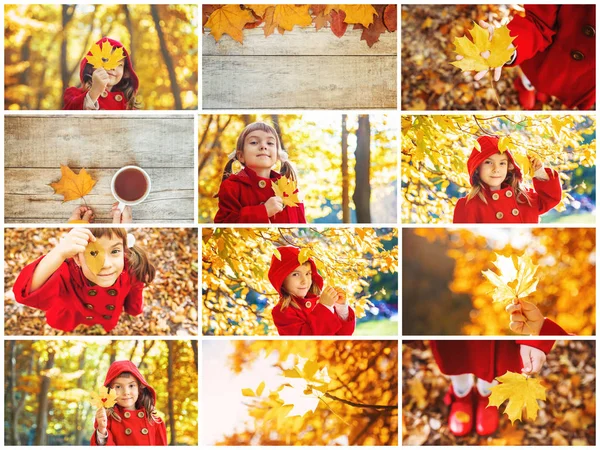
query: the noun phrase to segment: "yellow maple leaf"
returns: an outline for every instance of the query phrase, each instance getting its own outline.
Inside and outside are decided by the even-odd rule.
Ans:
[[[95,68],[103,68],[107,70],[111,70],[117,67],[119,64],[125,57],[122,47],[114,47],[107,41],[100,44],[94,44],[90,51],[91,55],[86,56],[87,61]]]
[[[264,17],[266,10],[270,7],[276,6],[273,4],[249,4],[245,6],[253,10],[256,15],[262,18]]]
[[[107,387],[102,386],[97,394],[96,392],[91,392],[91,398],[90,403],[93,407],[98,408],[108,408],[113,407],[116,402],[117,396],[114,390],[111,392],[109,392]]]
[[[279,399],[283,401],[283,405],[291,405],[292,409],[286,412],[289,417],[298,415],[302,416],[309,411],[315,412],[323,394],[327,392],[331,381],[326,366],[319,370],[319,363],[309,360],[303,360],[302,366],[298,365],[291,369],[283,371],[283,376],[289,379],[279,392]]]
[[[84,253],[84,257],[87,265],[91,272],[96,275],[100,272],[104,264],[105,260],[105,251],[100,245],[95,242],[90,241],[86,247]]]
[[[354,24],[360,24],[367,28],[373,23],[374,19],[374,15],[377,15],[377,12],[373,6],[369,4],[355,5],[343,4],[345,5],[338,5],[341,10],[346,14],[344,21],[345,23]]]
[[[243,28],[245,24],[255,20],[250,10],[241,8],[238,4],[228,4],[214,11],[210,16],[205,25],[206,28],[210,28],[210,34],[213,35],[216,41],[220,40],[223,34],[227,34],[240,43],[243,43]]]
[[[450,63],[464,71],[474,71],[478,72],[502,66],[510,60],[514,52],[514,48],[509,48],[512,42],[516,38],[510,36],[510,32],[507,26],[503,26],[495,29],[491,42],[489,39],[489,32],[474,22],[474,27],[470,31],[473,41],[469,40],[466,36],[455,38],[453,43],[456,47],[455,52],[464,58]],[[482,56],[483,52],[487,57]]]
[[[309,12],[310,5],[281,4],[276,6],[275,7],[273,15],[273,23],[277,24],[277,26],[287,31],[292,31],[293,27],[297,25],[300,26],[308,26],[312,24],[312,18]]]
[[[92,189],[96,183],[86,171],[83,167],[77,175],[66,165],[61,165],[61,178],[58,182],[49,184],[57,194],[63,195],[63,202],[65,202],[78,199],[88,194]]]
[[[284,176],[283,176],[276,181],[272,181],[272,187],[274,192],[276,196],[280,197],[283,201],[284,206],[296,207],[300,201],[296,192],[297,188],[296,182],[295,182]]]
[[[495,287],[493,294],[493,302],[508,302],[525,297],[535,291],[539,280],[534,276],[537,270],[538,266],[534,264],[529,256],[517,256],[507,257],[497,254],[494,263],[501,275],[496,274],[492,270],[482,271],[482,273]]]
[[[491,387],[491,394],[487,405],[499,407],[504,401],[509,400],[503,412],[507,415],[513,424],[515,420],[522,420],[522,410],[526,407],[527,418],[535,421],[539,408],[537,400],[546,400],[545,388],[538,379],[526,376],[522,374],[507,371],[504,375],[496,378],[501,384]]]

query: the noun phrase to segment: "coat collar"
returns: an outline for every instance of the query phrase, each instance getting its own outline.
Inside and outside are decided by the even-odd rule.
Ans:
[[[269,178],[264,178],[257,175],[255,171],[245,166],[241,171],[236,174],[231,175],[228,179],[234,181],[240,182],[244,184],[257,187],[261,187],[259,182],[263,181],[265,184],[265,186],[271,187],[270,181],[280,179],[282,175],[275,171],[271,170]]]

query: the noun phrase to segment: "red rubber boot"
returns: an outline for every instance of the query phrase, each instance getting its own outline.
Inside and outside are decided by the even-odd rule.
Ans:
[[[536,96],[536,91],[526,89],[520,77],[516,77],[514,82],[514,86],[518,93],[519,97],[519,102],[524,110],[532,110],[535,108]]]
[[[499,425],[499,412],[496,406],[488,406],[488,401],[489,397],[484,397],[474,387],[476,399],[476,433],[482,436],[487,436],[495,433]]]
[[[471,432],[473,427],[474,399],[474,393],[475,387],[464,397],[457,397],[454,392],[452,386],[451,387],[444,400],[447,405],[450,405],[449,422],[449,429],[456,437],[464,436]]]

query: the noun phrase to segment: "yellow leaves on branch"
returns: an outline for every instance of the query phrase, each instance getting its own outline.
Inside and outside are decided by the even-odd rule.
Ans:
[[[296,207],[300,201],[297,194],[297,187],[296,182],[287,177],[283,176],[276,181],[272,181],[272,188],[276,196],[282,199],[284,206]]]
[[[114,47],[107,41],[100,44],[94,44],[90,51],[91,55],[86,56],[87,61],[95,68],[103,68],[107,70],[115,69],[125,57],[122,47]]]
[[[546,400],[545,388],[538,379],[526,376],[522,374],[507,371],[504,375],[496,378],[501,384],[490,388],[491,392],[489,399],[489,406],[494,406],[498,407],[508,399],[508,403],[503,411],[507,415],[513,424],[515,420],[522,420],[522,414],[523,408],[526,408],[526,417],[532,421],[536,419],[539,408],[537,400]]]
[[[478,72],[503,66],[510,60],[515,48],[509,48],[512,42],[516,38],[510,36],[508,26],[503,26],[495,29],[491,41],[489,38],[489,32],[474,22],[474,27],[469,31],[473,39],[471,42],[466,36],[455,38],[453,43],[456,47],[455,52],[463,57],[461,60],[450,63],[464,71],[473,71]]]
[[[96,275],[101,271],[104,265],[105,259],[105,253],[104,248],[95,242],[90,241],[87,246],[84,253],[84,257],[87,265],[91,272]]]
[[[496,253],[496,260],[494,263],[500,273],[499,275],[490,270],[481,272],[495,287],[492,297],[494,302],[508,303],[514,300],[526,297],[535,291],[539,280],[534,276],[539,266],[534,265],[530,257],[525,255],[519,256],[506,257]]]
[[[92,189],[96,183],[86,171],[83,167],[77,175],[66,165],[61,165],[61,178],[58,182],[49,184],[57,193],[64,196],[63,202],[65,202],[78,199],[88,194]]]
[[[109,392],[107,387],[102,386],[97,394],[96,392],[91,392],[91,398],[90,403],[93,407],[98,408],[109,408],[113,407],[116,402],[117,396],[114,390],[111,392]]]

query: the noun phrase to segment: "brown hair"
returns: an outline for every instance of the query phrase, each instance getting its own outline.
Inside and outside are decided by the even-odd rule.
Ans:
[[[128,378],[132,378],[136,381],[138,388],[138,398],[135,404],[135,409],[144,409],[146,413],[146,419],[152,426],[154,422],[157,422],[156,417],[155,402],[153,397],[146,387],[140,383],[140,381],[130,372],[122,372],[114,379],[121,377]],[[107,414],[120,423],[122,420],[114,406],[107,409]],[[114,380],[112,381],[108,387],[109,393],[112,388]]]
[[[521,188],[514,165],[515,164],[509,163],[506,177],[502,184],[513,188],[517,202],[522,204],[527,203],[531,207],[531,200],[525,190]],[[473,186],[467,197],[467,202],[477,196],[486,204],[488,203],[482,191],[485,183],[481,179],[479,170],[479,166],[474,172],[472,177],[473,179]]]
[[[113,86],[113,89],[117,90],[123,93],[127,102],[127,110],[139,109],[142,106],[140,101],[136,99],[136,92],[132,84],[130,74],[129,63],[125,57],[124,69],[122,78],[117,85]],[[90,63],[87,63],[83,72],[83,87],[88,90],[91,89],[92,83],[92,75],[95,69]]]
[[[127,247],[127,230],[123,228],[91,228],[90,230],[96,238],[106,237],[109,238],[117,238],[122,240],[125,253],[129,267],[129,273],[133,275],[140,281],[146,284],[150,283],[154,278],[156,271],[154,265],[150,262],[146,251],[142,248],[136,245],[130,248]]]
[[[235,156],[229,160],[225,167],[223,172],[222,181],[226,180],[230,176],[232,175],[232,167],[234,162],[238,159],[238,155],[243,154],[244,144],[246,138],[251,132],[259,130],[271,134],[275,137],[277,143],[278,157],[280,152],[283,150],[279,136],[275,128],[268,124],[263,122],[253,122],[245,127],[239,136],[237,140]],[[297,175],[292,165],[289,161],[286,161],[281,163],[280,173],[293,181],[297,182]]]

